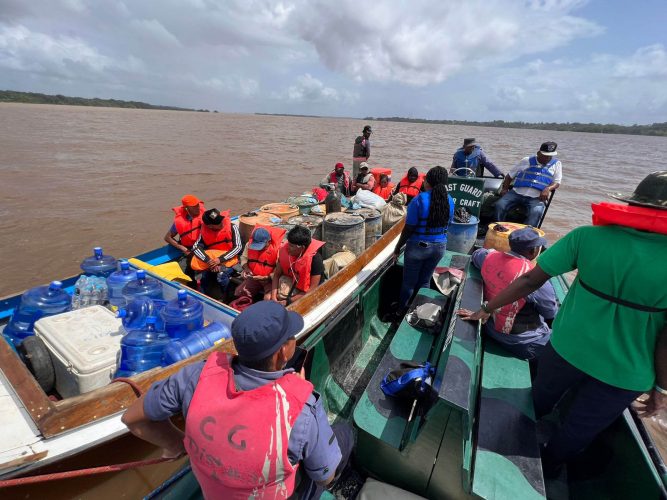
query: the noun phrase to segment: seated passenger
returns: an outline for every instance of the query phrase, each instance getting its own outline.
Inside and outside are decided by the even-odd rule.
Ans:
[[[287,305],[294,302],[319,285],[323,281],[324,269],[322,256],[317,252],[325,243],[311,238],[310,230],[303,226],[297,225],[287,233],[287,240],[281,247],[279,253],[279,264],[274,271],[272,283],[271,300]]]
[[[545,209],[545,203],[549,198],[550,194],[558,188],[562,179],[562,164],[556,157],[557,153],[557,144],[553,142],[544,142],[535,156],[525,157],[514,167],[510,171],[504,180],[500,192],[502,198],[495,204],[495,215],[496,221],[505,221],[508,213],[515,206],[524,206],[528,212],[524,224],[537,227]],[[514,179],[513,189],[508,190],[512,179]]]
[[[392,191],[394,188],[394,184],[389,182],[389,177],[385,174],[381,174],[379,179],[379,183],[372,189],[372,192],[383,198],[387,202],[392,195]]]
[[[411,167],[403,178],[395,188],[392,194],[405,193],[407,197],[407,203],[409,204],[411,200],[419,194],[419,193],[424,191],[423,181],[423,177],[420,177],[417,168]]]
[[[530,360],[538,357],[551,337],[551,330],[546,321],[551,322],[558,310],[554,288],[548,280],[538,289],[526,297],[496,310],[485,324],[484,328],[487,335],[502,344],[504,348],[519,358]],[[492,299],[519,277],[532,269],[536,264],[532,261],[538,256],[540,248],[548,243],[532,228],[528,227],[514,231],[509,235],[510,252],[501,252],[491,249],[478,249],[472,255],[472,264],[481,269],[484,286],[484,296],[487,301]],[[486,308],[486,301],[481,307]]]
[[[199,237],[202,223],[201,219],[205,209],[204,204],[196,196],[188,194],[182,197],[182,205],[172,209],[175,213],[173,224],[164,237],[165,242],[182,252],[182,256],[178,260],[180,267],[188,276],[194,280],[195,273],[190,266],[192,255],[192,247]]]
[[[368,164],[365,161],[360,164],[359,170],[360,170],[353,183],[352,188],[352,193],[356,193],[360,189],[364,189],[370,191],[372,191],[375,186],[375,180],[374,176],[370,173]]]
[[[334,170],[324,177],[320,183],[320,186],[325,187],[329,184],[334,184],[341,193],[346,196],[350,196],[352,188],[352,181],[349,174],[345,169],[344,164],[339,162],[335,166]]]
[[[235,290],[235,297],[247,296],[252,299],[259,294],[263,294],[263,300],[271,300],[272,276],[277,264],[279,249],[287,230],[275,227],[265,227],[257,225],[254,230],[241,256],[242,274],[243,281]]]
[[[193,268],[197,263],[199,268],[203,270],[202,285],[204,292],[208,295],[216,295],[216,282],[223,297],[229,283],[230,278],[234,271],[234,267],[238,262],[238,257],[242,249],[242,242],[237,224],[231,224],[229,211],[220,212],[217,208],[205,211],[201,219],[203,223],[200,236],[193,246],[193,253],[197,260],[192,262]]]
[[[462,147],[455,152],[450,169],[450,174],[458,176],[466,177],[472,174],[476,177],[483,177],[485,167],[495,177],[502,178],[503,174],[486,156],[482,148],[476,144],[475,138],[465,138]]]

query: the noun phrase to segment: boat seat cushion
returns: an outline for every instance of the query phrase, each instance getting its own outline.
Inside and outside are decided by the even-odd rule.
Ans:
[[[545,490],[538,444],[532,398],[531,380],[528,362],[514,357],[495,343],[485,342],[482,370],[482,383],[479,406],[478,429],[475,450],[475,465],[473,479],[473,493],[483,498],[545,498]]]

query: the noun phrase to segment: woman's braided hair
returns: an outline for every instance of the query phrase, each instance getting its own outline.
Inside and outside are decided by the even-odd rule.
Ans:
[[[448,179],[448,174],[446,169],[440,166],[435,166],[428,171],[426,175],[426,180],[431,187],[431,198],[427,226],[430,227],[444,227],[448,225],[450,214],[450,210],[447,185]]]

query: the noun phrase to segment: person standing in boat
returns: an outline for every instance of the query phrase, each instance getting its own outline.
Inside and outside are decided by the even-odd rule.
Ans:
[[[457,312],[464,319],[486,322],[495,311],[534,292],[551,278],[577,269],[578,273],[554,321],[551,339],[539,357],[533,391],[536,418],[540,418],[550,413],[565,393],[575,391],[561,426],[542,448],[542,466],[547,477],[556,476],[562,465],[586,448],[596,436],[621,416],[624,410],[643,393],[649,393],[648,401],[636,404],[641,416],[650,416],[667,409],[667,268],[663,261],[667,251],[667,170],[648,175],[632,193],[611,195],[630,204],[593,203],[593,225],[580,227],[568,233],[539,257],[536,266],[474,312],[462,309]]]
[[[187,194],[181,200],[181,205],[172,209],[175,214],[173,223],[171,227],[164,237],[164,241],[182,253],[182,257],[178,259],[179,264],[184,272],[194,281],[195,273],[190,266],[190,262],[192,258],[192,248],[200,235],[202,220],[202,216],[205,210],[204,204],[195,195]]]
[[[177,457],[186,453],[205,498],[215,499],[244,498],[268,499],[289,497],[296,492],[299,499],[317,499],[346,465],[354,444],[353,429],[346,423],[329,425],[321,396],[305,378],[305,370],[296,371],[285,366],[295,353],[296,343],[295,337],[304,327],[303,317],[274,302],[264,301],[250,306],[232,322],[231,333],[238,356],[216,351],[205,361],[189,364],[166,379],[154,383],[123,415],[122,421],[134,435],[163,449],[163,457]],[[185,433],[173,425],[169,418],[181,412],[185,419]],[[297,489],[295,484],[296,472],[302,466],[302,479]]]
[[[424,183],[424,178],[420,176],[416,167],[411,167],[395,188],[392,194],[403,193],[406,195],[408,204],[421,192],[425,192]]]
[[[254,230],[241,256],[242,275],[243,281],[235,290],[235,297],[245,296],[253,299],[258,295],[263,294],[263,300],[271,300],[272,276],[277,264],[279,250],[286,230],[278,227],[265,227],[257,225]]]
[[[520,299],[497,310],[492,317],[485,325],[486,334],[516,356],[523,359],[529,360],[538,358],[550,338],[551,330],[547,323],[552,321],[558,310],[555,292],[552,283],[548,281],[524,299]],[[491,249],[480,248],[473,253],[471,260],[474,266],[480,269],[484,285],[484,298],[489,300],[495,297],[513,281],[533,268],[541,248],[548,243],[531,226],[512,232],[509,237],[510,252],[501,252]]]
[[[446,169],[440,166],[436,166],[428,171],[425,177],[424,187],[425,191],[419,194],[408,206],[405,225],[394,251],[396,260],[405,244],[405,250],[403,272],[403,280],[400,292],[397,314],[397,319],[402,317],[412,296],[422,287],[429,287],[432,274],[445,252],[447,239],[447,230],[454,214],[454,202],[447,190],[448,175]]]
[[[359,172],[356,176],[353,183],[352,188],[352,194],[356,193],[360,188],[365,190],[372,191],[375,186],[375,180],[374,176],[370,173],[368,164],[366,162],[362,162],[359,168]]]
[[[203,289],[208,295],[215,294],[214,289],[216,282],[223,297],[230,282],[230,278],[235,271],[234,267],[238,262],[238,257],[242,250],[242,242],[237,224],[231,224],[229,211],[222,212],[215,208],[204,212],[202,219],[203,223],[200,236],[193,246],[193,256],[203,264],[204,270],[202,278]]]
[[[389,182],[389,177],[385,174],[381,174],[379,178],[379,182],[372,190],[372,192],[383,198],[387,202],[392,196],[392,192],[394,188],[394,184]]]
[[[476,142],[475,138],[466,138],[463,142],[463,146],[455,152],[450,169],[450,174],[464,177],[469,176],[474,173],[474,177],[482,177],[486,168],[494,177],[499,178],[505,177],[503,172],[492,162],[487,158],[482,148]]]
[[[363,127],[362,135],[356,138],[353,148],[353,179],[355,179],[359,173],[360,167],[362,162],[367,162],[370,156],[370,147],[371,149],[370,137],[372,130],[370,124]]]
[[[280,248],[277,266],[273,274],[271,300],[287,305],[291,304],[322,283],[324,276],[324,266],[322,256],[317,252],[325,243],[312,238],[310,230],[303,226],[297,225],[290,230],[287,235],[287,240]]]
[[[526,207],[527,213],[525,224],[530,226],[537,227],[545,209],[545,203],[553,192],[559,187],[562,180],[562,164],[557,158],[557,144],[553,142],[544,142],[535,156],[525,157],[506,175],[500,190],[501,199],[495,204],[495,215],[496,221],[505,221],[510,210],[516,206]],[[514,183],[510,191],[512,179]]]
[[[326,187],[330,184],[334,184],[341,193],[346,196],[351,196],[352,184],[352,180],[350,177],[349,172],[346,171],[343,163],[339,162],[335,164],[334,170],[324,177],[320,183],[320,186]]]

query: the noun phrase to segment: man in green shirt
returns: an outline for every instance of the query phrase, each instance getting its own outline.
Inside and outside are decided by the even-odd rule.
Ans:
[[[533,385],[533,395],[537,419],[550,413],[563,395],[572,388],[577,392],[566,418],[557,432],[543,447],[542,458],[546,477],[555,475],[563,463],[586,448],[596,435],[612,423],[642,393],[649,392],[649,399],[640,411],[645,417],[667,408],[667,273],[664,259],[667,254],[667,171],[653,173],[641,182],[633,194],[616,196],[632,206],[605,203],[593,205],[596,225],[577,228],[561,239],[540,257],[535,268],[519,278],[477,312],[460,309],[459,314],[463,319],[487,321],[492,311],[531,293],[552,277],[577,269],[578,273],[553,324],[551,340],[538,360],[537,375]],[[629,208],[641,212],[641,230],[625,213]]]

